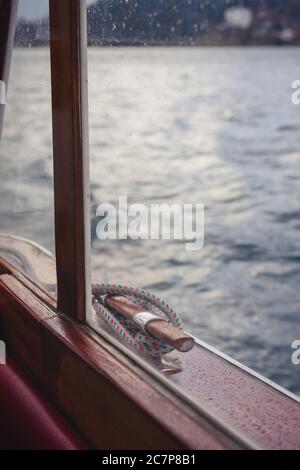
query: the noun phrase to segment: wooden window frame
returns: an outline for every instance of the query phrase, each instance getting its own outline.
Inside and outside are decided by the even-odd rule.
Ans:
[[[50,30],[53,142],[54,184],[55,218],[55,234],[57,277],[57,307],[58,311],[78,322],[84,321],[86,313],[91,306],[91,280],[89,262],[90,233],[89,210],[89,176],[88,138],[87,55],[87,33],[86,2],[81,0],[49,0]]]
[[[88,152],[87,127],[85,2],[78,0],[50,0],[54,164],[55,194],[56,254],[58,293],[57,303],[16,268],[0,257],[0,328],[7,345],[8,356],[16,361],[35,383],[40,386],[92,448],[113,449],[225,449],[273,448],[300,449],[300,402],[234,362],[201,344],[183,358],[184,372],[170,379],[174,386],[186,388],[198,398],[200,405],[196,407],[145,370],[130,356],[126,357],[110,343],[94,333],[92,329],[83,323],[89,303],[90,285],[88,256],[89,234],[83,226],[89,227],[88,190]],[[8,74],[17,1],[1,0],[6,7],[5,14],[0,19],[0,33],[4,39],[0,44],[0,79]],[[214,418],[207,412],[212,402],[215,413]]]

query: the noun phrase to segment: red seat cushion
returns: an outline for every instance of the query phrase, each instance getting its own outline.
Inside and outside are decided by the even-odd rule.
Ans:
[[[12,362],[5,365],[0,365],[0,449],[67,450],[79,450],[87,448],[69,425],[48,400],[44,398],[41,394]]]

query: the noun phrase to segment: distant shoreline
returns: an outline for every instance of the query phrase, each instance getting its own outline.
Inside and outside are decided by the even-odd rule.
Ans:
[[[220,44],[190,43],[189,42],[183,43],[121,43],[102,43],[94,43],[88,44],[88,48],[131,48],[160,48],[176,48],[180,47],[191,48],[230,48],[228,49],[237,48],[243,48],[247,49],[256,48],[272,48],[277,49],[296,48],[300,47],[300,43],[286,44],[273,44],[267,43],[263,44],[259,43],[243,44]],[[24,45],[16,44],[14,46],[15,49],[31,49],[44,48],[49,47],[49,42],[44,43]]]

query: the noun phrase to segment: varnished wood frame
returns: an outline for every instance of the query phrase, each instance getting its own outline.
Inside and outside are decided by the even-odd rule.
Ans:
[[[89,208],[88,147],[87,77],[87,39],[86,0],[49,0],[50,27],[51,68],[54,181],[55,220],[56,257],[57,271],[57,305],[58,311],[79,322],[84,321],[86,312],[91,306],[91,284],[89,262],[90,232]]]
[[[0,279],[0,318],[2,335],[6,342],[8,353],[56,405],[91,448],[128,450],[145,449],[210,449],[219,450],[244,448],[240,443],[236,442],[217,426],[190,410],[184,409],[170,396],[160,390],[151,379],[146,380],[114,357],[96,342],[88,332],[88,328],[77,324],[73,320],[61,316],[42,302],[25,286],[11,274],[1,274]]]
[[[57,313],[38,288],[29,281],[25,285],[15,268],[11,268],[0,259],[0,334],[6,341],[8,353],[56,405],[92,448],[103,449],[260,449],[300,449],[300,402],[296,400],[250,372],[205,347],[195,347],[190,356],[182,355],[183,373],[168,379],[199,401],[200,407],[191,406],[177,395],[159,379],[145,371],[136,361],[132,362],[95,334],[91,329]],[[214,420],[209,417],[208,410],[214,410]]]

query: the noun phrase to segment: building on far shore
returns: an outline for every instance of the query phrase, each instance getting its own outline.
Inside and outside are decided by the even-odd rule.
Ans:
[[[206,45],[300,45],[300,0],[213,0],[209,3],[205,0],[132,0],[99,0],[88,7],[88,45]],[[49,41],[49,28],[47,19],[42,19],[35,22],[20,18],[17,27],[15,44],[20,47],[41,46]]]

